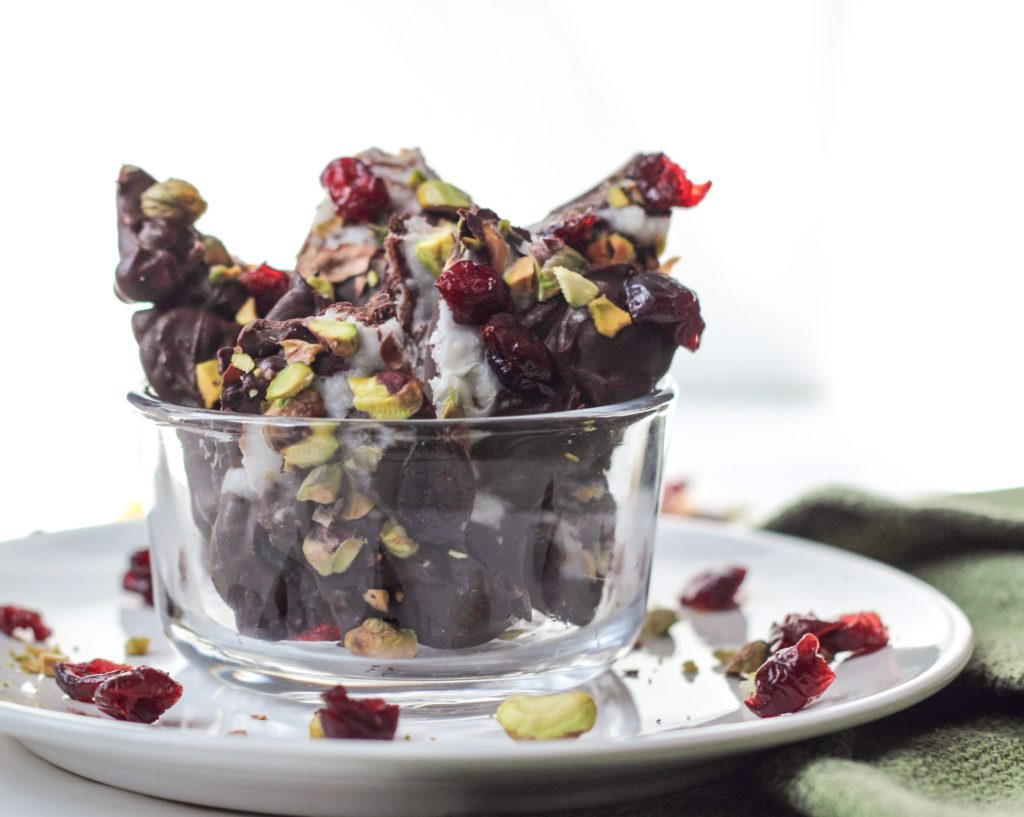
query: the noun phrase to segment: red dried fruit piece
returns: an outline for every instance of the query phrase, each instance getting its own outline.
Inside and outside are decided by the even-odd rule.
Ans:
[[[481,325],[494,313],[510,311],[511,306],[509,288],[500,275],[489,266],[466,260],[454,263],[440,274],[435,284],[457,323],[465,325]]]
[[[634,174],[635,181],[647,205],[654,210],[667,210],[673,207],[692,207],[700,202],[711,187],[711,181],[696,186],[686,176],[685,171],[662,153],[643,157],[637,164]]]
[[[852,651],[854,657],[865,655],[876,651],[886,646],[889,640],[888,630],[875,612],[859,612],[840,616],[837,628],[822,639],[822,644],[834,653]]]
[[[349,698],[344,687],[339,685],[322,694],[327,707],[318,710],[322,730],[326,738],[343,739],[361,739],[392,740],[396,732],[400,707],[386,703],[383,699],[373,698],[354,700]]]
[[[736,607],[735,596],[746,575],[746,569],[742,567],[731,567],[721,572],[706,572],[693,577],[684,589],[680,600],[683,605],[702,611],[721,611]]]
[[[774,651],[790,647],[795,644],[806,634],[813,634],[824,647],[828,647],[829,652],[835,652],[828,645],[828,637],[842,626],[839,622],[818,619],[813,613],[801,614],[791,613],[786,615],[781,624],[773,623],[768,640]]]
[[[818,654],[819,641],[813,634],[807,633],[793,646],[776,652],[758,669],[754,677],[755,690],[743,703],[759,717],[766,718],[799,711],[816,699],[831,685],[835,678],[835,674],[823,657]]]
[[[628,310],[634,322],[660,325],[671,331],[677,344],[692,351],[697,351],[705,325],[700,313],[700,306],[696,294],[667,275],[651,272],[643,272],[631,277],[625,285]]]
[[[123,589],[142,595],[148,605],[153,606],[153,591],[151,561],[150,552],[146,547],[132,553],[128,570],[123,577]]]
[[[0,632],[12,637],[17,629],[31,630],[34,640],[43,641],[51,635],[52,631],[43,621],[40,613],[11,605],[0,606]]]
[[[96,688],[111,676],[131,669],[130,665],[117,663],[104,659],[99,658],[83,663],[59,663],[55,665],[54,675],[57,686],[74,701],[93,703]]]
[[[239,276],[239,280],[254,299],[257,313],[260,317],[266,315],[287,291],[290,283],[288,273],[271,267],[265,263],[256,268],[245,272]]]
[[[568,245],[582,252],[586,249],[591,240],[592,233],[599,220],[595,214],[573,214],[552,230],[553,235],[561,239]]]
[[[521,324],[517,318],[507,313],[501,313],[493,316],[481,331],[488,362],[503,386],[518,394],[527,395],[545,391],[555,376],[554,364],[548,349],[531,331]]]
[[[153,723],[179,700],[182,694],[182,687],[165,672],[148,666],[143,666],[113,674],[104,680],[95,690],[94,703],[100,711],[115,719],[141,723]]]
[[[365,163],[355,158],[344,157],[335,160],[328,164],[322,173],[320,181],[335,205],[336,212],[346,220],[354,222],[370,220],[383,208],[387,207],[390,201],[388,193],[383,181],[373,173]]]
[[[292,640],[313,642],[316,641],[340,641],[342,636],[340,629],[336,625],[324,623],[316,626],[306,631],[291,636]]]

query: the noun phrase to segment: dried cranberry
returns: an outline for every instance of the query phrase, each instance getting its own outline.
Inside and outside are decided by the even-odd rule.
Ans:
[[[367,165],[358,159],[345,157],[337,159],[328,164],[322,173],[321,182],[334,204],[337,213],[348,221],[364,221],[372,219],[381,209],[388,206],[390,199],[383,181],[373,173]]]
[[[833,682],[835,674],[823,657],[818,654],[819,641],[813,634],[807,633],[793,646],[776,652],[758,669],[754,677],[755,690],[743,703],[759,717],[771,717],[798,711],[820,696]]]
[[[806,634],[813,634],[823,646],[827,645],[830,634],[839,629],[841,625],[838,621],[819,620],[812,612],[805,615],[791,613],[786,615],[781,624],[773,623],[768,640],[774,650],[787,648],[795,644]]]
[[[822,644],[834,653],[852,651],[854,657],[874,652],[886,646],[889,640],[888,631],[876,612],[860,612],[841,616],[837,623],[837,628],[822,639]]]
[[[511,308],[509,288],[500,275],[489,266],[465,260],[454,264],[441,273],[435,284],[457,323],[465,325],[481,325],[494,313],[507,311]]]
[[[325,737],[339,739],[361,739],[392,740],[396,732],[400,707],[386,703],[383,699],[373,698],[354,700],[349,698],[344,687],[339,685],[322,694],[327,707],[318,710],[322,730]]]
[[[143,723],[153,723],[179,700],[182,694],[182,687],[165,672],[148,666],[144,666],[108,676],[95,690],[94,702],[101,712],[115,719]]]
[[[85,663],[58,663],[55,667],[55,680],[58,687],[73,700],[88,703],[93,703],[95,689],[112,675],[132,669],[129,665],[116,663],[105,659],[98,658]]]
[[[625,286],[629,313],[634,322],[661,325],[671,330],[676,343],[692,351],[697,351],[705,325],[700,313],[700,305],[694,292],[666,275],[653,272],[642,272],[630,277]]]
[[[263,262],[258,268],[246,271],[239,276],[240,281],[255,301],[256,311],[259,316],[265,316],[289,288],[289,277],[288,273],[273,268]]]
[[[142,595],[148,605],[153,606],[153,587],[150,551],[146,548],[142,548],[132,553],[128,571],[123,575],[123,589]]]
[[[13,637],[15,630],[24,629],[31,631],[36,641],[43,641],[51,635],[52,630],[45,625],[40,613],[15,606],[0,606],[0,632]]]
[[[684,589],[680,600],[683,605],[702,611],[721,611],[736,607],[735,596],[746,575],[746,569],[742,567],[731,567],[722,572],[706,572],[693,577]]]
[[[593,214],[573,214],[552,230],[553,235],[561,239],[568,245],[582,252],[590,242],[593,231],[598,222],[598,217]]]
[[[336,625],[324,623],[316,626],[306,631],[291,636],[292,639],[298,641],[341,641],[341,635],[340,629]]]
[[[521,324],[517,318],[507,313],[501,313],[492,317],[481,331],[488,362],[503,386],[518,394],[526,395],[545,391],[554,378],[555,370],[549,350],[531,331]]]
[[[692,207],[700,202],[711,187],[711,181],[696,186],[687,178],[684,170],[663,154],[654,154],[642,158],[637,164],[634,174],[635,181],[647,205],[654,210],[667,210],[673,207]]]

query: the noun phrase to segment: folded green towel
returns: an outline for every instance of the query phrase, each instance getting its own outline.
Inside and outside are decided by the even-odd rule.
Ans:
[[[892,717],[838,734],[765,753],[727,779],[676,794],[601,810],[602,817],[666,816],[725,817],[1005,817],[1024,815],[1024,489],[955,497],[905,505],[846,490],[830,490],[813,495],[779,514],[766,525],[769,529],[828,543],[900,566],[933,584],[962,608],[975,628],[976,650],[967,669],[958,680],[933,698]]]

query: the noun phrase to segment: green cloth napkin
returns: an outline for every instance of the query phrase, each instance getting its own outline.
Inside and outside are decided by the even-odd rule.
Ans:
[[[974,626],[976,649],[963,676],[936,696],[895,716],[838,734],[765,753],[725,780],[644,802],[635,802],[600,811],[602,817],[681,815],[706,817],[1005,817],[1024,815],[1024,489],[944,498],[905,506],[851,490],[832,489],[810,496],[767,522],[768,529],[821,541],[900,566],[934,585],[962,608]]]

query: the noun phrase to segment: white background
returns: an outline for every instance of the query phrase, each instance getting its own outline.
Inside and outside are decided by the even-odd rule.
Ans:
[[[110,293],[116,251],[112,185],[122,161],[197,183],[211,207],[199,225],[248,260],[290,265],[320,196],[317,177],[327,160],[370,146],[420,145],[437,171],[514,221],[528,223],[597,180],[636,150],[663,150],[714,189],[701,207],[677,214],[668,253],[683,256],[677,276],[700,293],[709,329],[696,357],[681,351],[676,369],[684,391],[670,471],[692,477],[700,500],[765,508],[821,481],[845,480],[896,493],[1000,487],[1020,482],[1022,457],[1021,312],[1024,295],[1024,126],[1022,116],[1024,5],[974,2],[741,3],[559,2],[192,3],[18,3],[0,12],[0,222],[3,226],[2,505],[0,536],[112,520],[138,493],[135,428],[122,394],[140,377],[125,307]]]

